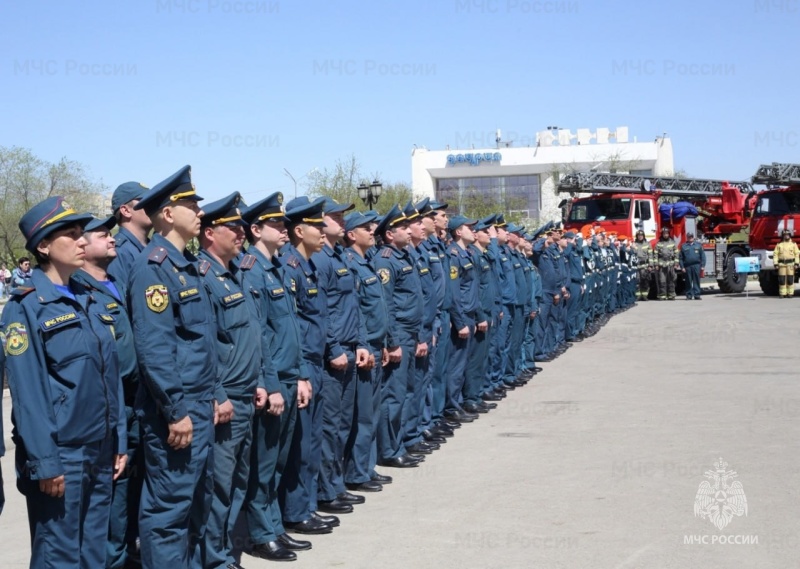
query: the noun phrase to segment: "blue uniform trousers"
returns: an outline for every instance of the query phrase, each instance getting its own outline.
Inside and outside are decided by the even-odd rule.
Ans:
[[[536,332],[538,315],[535,319],[526,318],[523,342],[520,356],[519,371],[527,371],[533,369],[535,365]]]
[[[553,308],[553,312],[555,319],[555,332],[554,336],[555,342],[555,346],[559,346],[565,342],[566,338],[567,308],[567,305],[562,296],[561,302]]]
[[[434,422],[441,420],[445,407],[447,386],[447,372],[449,348],[450,320],[450,316],[448,312],[441,312],[438,317],[440,334],[437,337],[437,343],[433,357],[434,363],[433,373],[431,381],[431,420]]]
[[[355,346],[343,347],[347,358],[347,367],[342,370],[336,370],[326,364],[322,376],[325,392],[324,407],[322,413],[322,433],[321,462],[319,471],[318,500],[330,501],[346,491],[344,483],[344,448],[354,422],[356,378]]]
[[[431,356],[427,356],[414,358],[413,373],[409,375],[409,382],[407,386],[406,397],[403,409],[403,433],[402,437],[404,446],[408,447],[421,441],[422,437],[420,427],[422,423],[426,395],[430,379],[428,371]]]
[[[580,308],[583,301],[583,296],[580,283],[571,282],[568,288],[570,295],[566,305],[567,315],[566,338],[572,339],[583,330],[579,327],[579,320]]]
[[[231,534],[242,507],[247,489],[251,462],[252,424],[254,405],[252,396],[245,400],[229,398],[234,408],[234,415],[228,423],[218,424],[215,429],[213,475],[214,491],[205,535],[205,569],[223,568],[236,561],[233,555],[234,548]]]
[[[322,363],[307,363],[312,391],[312,398],[308,407],[297,412],[297,418],[285,470],[279,488],[279,496],[284,522],[300,522],[309,519],[317,508],[317,491],[322,439],[322,412],[326,395],[322,379]]]
[[[701,293],[700,282],[700,267],[699,263],[694,265],[685,265],[686,277],[686,293],[687,297],[700,297]]]
[[[503,305],[503,318],[498,321],[497,329],[490,347],[490,380],[493,385],[501,385],[505,376],[505,371],[507,363],[508,351],[508,339],[514,311],[513,305]]]
[[[403,411],[409,379],[414,374],[416,340],[409,334],[395,340],[402,349],[401,361],[396,363],[389,363],[384,369],[384,374],[381,389],[381,412],[377,435],[378,455],[381,459],[388,459],[402,456],[406,453],[403,441]]]
[[[434,425],[433,408],[434,390],[434,376],[436,369],[440,341],[439,340],[435,322],[433,339],[429,345],[429,350],[427,360],[427,365],[424,382],[426,387],[425,390],[420,422],[419,427],[420,434],[425,430],[432,428]]]
[[[474,335],[472,331],[466,339],[459,338],[457,329],[453,326],[450,332],[450,348],[448,361],[447,380],[447,387],[445,411],[462,410],[461,404],[463,403],[462,392],[465,380],[465,376],[469,355],[473,345]],[[475,330],[475,322],[471,317],[467,316],[464,321],[471,331]]]
[[[253,544],[263,544],[274,540],[285,532],[278,497],[280,485],[288,459],[298,414],[297,403],[297,385],[295,381],[281,383],[281,392],[285,402],[284,412],[279,416],[270,415],[265,409],[258,412],[253,420],[253,442],[250,455],[251,464],[245,508],[249,534]]]
[[[381,364],[382,356],[382,346],[371,346],[370,351],[375,359],[375,366],[370,370],[358,370],[355,386],[355,418],[345,445],[345,482],[355,484],[365,482],[371,479],[377,461],[376,446],[376,438],[378,422],[380,415],[380,390],[383,368]]]
[[[555,307],[552,301],[552,295],[546,294],[544,299],[540,306],[540,310],[539,314],[535,320],[533,325],[538,326],[536,335],[537,339],[535,347],[536,353],[535,355],[536,359],[540,359],[552,352],[555,347],[552,318],[553,318],[553,311]]]
[[[64,469],[65,493],[62,498],[52,498],[39,491],[39,481],[31,479],[24,475],[26,457],[23,449],[17,446],[17,457],[18,489],[26,498],[31,539],[31,554],[30,567],[37,569],[64,568],[89,569],[105,567],[111,498],[114,456],[114,444],[110,436],[103,440],[89,444],[72,446],[68,445],[59,446],[59,458]]]
[[[472,343],[467,361],[467,366],[465,372],[465,379],[462,391],[462,396],[465,403],[477,404],[481,401],[480,397],[484,388],[484,382],[487,374],[490,343],[489,332],[493,326],[490,325],[489,329],[485,332],[476,332],[472,338]]]
[[[507,347],[507,356],[505,360],[505,371],[503,380],[507,383],[514,382],[519,371],[518,368],[524,333],[525,320],[524,315],[524,306],[520,305],[513,305],[513,309],[512,320],[510,324],[508,339],[506,343]],[[510,308],[507,305],[506,309]]]
[[[204,543],[204,534],[209,514],[213,490],[213,471],[214,413],[212,401],[186,401],[188,414],[193,424],[192,443],[186,448],[177,451],[167,444],[169,431],[167,423],[152,401],[148,401],[141,415],[145,470],[145,477],[140,506],[139,526],[141,539],[141,556],[143,569],[160,569],[168,565],[171,569],[203,568],[202,550]]]
[[[126,468],[124,473],[113,484],[107,548],[106,569],[123,569],[129,554],[135,553],[136,541],[138,534],[138,524],[139,504],[143,479],[142,453],[140,447],[141,440],[139,420],[132,407],[126,406],[128,447]]]
[[[492,367],[494,360],[494,351],[496,348],[496,338],[500,324],[499,318],[495,317],[492,321],[487,334],[488,335],[487,342],[488,349],[485,358],[485,362],[482,381],[481,393],[485,393],[493,389],[494,384],[495,372]]]

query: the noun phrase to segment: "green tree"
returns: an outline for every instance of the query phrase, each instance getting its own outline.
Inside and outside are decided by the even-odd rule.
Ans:
[[[92,181],[83,165],[75,161],[63,158],[56,164],[50,163],[36,156],[28,149],[17,147],[0,147],[0,255],[8,261],[14,263],[16,259],[24,254],[24,239],[18,227],[18,222],[22,215],[34,205],[51,196],[60,195],[77,211],[87,211],[102,215],[107,213],[102,194],[108,189],[101,183]]]

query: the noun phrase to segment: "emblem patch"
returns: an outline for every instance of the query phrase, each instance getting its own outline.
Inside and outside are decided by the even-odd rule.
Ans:
[[[382,284],[387,284],[390,280],[390,273],[389,269],[385,268],[380,268],[382,269],[378,269],[377,273],[380,278]]]
[[[161,283],[147,288],[145,292],[147,306],[152,312],[161,313],[166,309],[169,303],[169,299],[167,287]]]
[[[453,280],[457,279],[458,275],[458,271],[457,267],[451,265],[450,270],[450,276],[451,280]]]
[[[29,343],[27,330],[23,324],[15,322],[8,325],[3,338],[7,355],[19,355],[26,351]]]

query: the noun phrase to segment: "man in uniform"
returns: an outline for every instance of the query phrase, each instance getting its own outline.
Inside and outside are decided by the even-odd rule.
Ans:
[[[84,235],[87,241],[85,261],[83,268],[75,273],[73,278],[88,288],[105,307],[106,311],[115,318],[114,329],[124,396],[128,437],[128,457],[125,471],[115,480],[113,488],[106,564],[107,569],[121,569],[139,564],[135,538],[136,534],[140,488],[136,485],[141,479],[134,461],[138,457],[137,449],[130,444],[131,439],[139,440],[138,421],[133,421],[135,400],[139,385],[138,364],[135,351],[132,327],[126,306],[127,284],[116,279],[107,272],[117,255],[114,237],[109,233],[117,223],[113,216],[106,219],[93,219],[84,227]]]
[[[195,257],[186,250],[187,243],[199,235],[202,215],[188,165],[157,185],[138,202],[134,209],[144,209],[153,222],[155,234],[136,261],[131,273],[130,300],[135,343],[142,381],[137,400],[137,410],[141,420],[145,467],[145,484],[142,492],[139,521],[142,564],[145,569],[203,567],[202,546],[212,498],[213,446],[216,409],[215,396],[220,388],[212,304],[203,285]]]
[[[215,430],[213,474],[214,491],[205,537],[205,569],[239,568],[234,556],[232,534],[233,527],[243,504],[249,476],[254,404],[262,409],[266,402],[265,393],[256,394],[256,387],[261,380],[262,364],[259,339],[261,333],[260,324],[255,318],[255,305],[253,296],[244,292],[240,273],[234,262],[241,251],[245,234],[238,206],[241,198],[238,192],[205,206],[201,223],[199,269],[203,284],[212,302],[216,324],[216,343],[221,381],[214,398],[218,404],[218,418]]]
[[[669,229],[663,226],[659,241],[655,244],[653,252],[653,259],[657,272],[657,280],[658,300],[675,300],[675,290],[676,270],[679,266],[678,252],[675,243],[670,237]]]
[[[307,407],[312,394],[306,366],[302,359],[300,323],[291,290],[277,257],[279,250],[288,240],[283,209],[283,194],[276,192],[247,208],[242,214],[250,246],[240,265],[244,290],[255,299],[255,311],[260,323],[260,356],[263,363],[256,399],[257,405],[265,401],[253,422],[253,439],[250,474],[245,507],[253,555],[273,561],[288,561],[296,559],[294,551],[311,549],[311,542],[295,540],[286,533],[278,498],[278,491],[288,458],[299,409]]]
[[[685,242],[680,249],[679,261],[680,269],[686,274],[686,300],[701,300],[701,291],[700,284],[701,272],[705,265],[706,260],[704,251],[702,245],[695,241],[694,233],[687,233]]]
[[[773,253],[773,260],[778,269],[779,289],[779,298],[791,298],[794,294],[794,283],[795,267],[800,261],[800,252],[797,245],[791,240],[791,233],[787,230],[782,231],[782,240],[776,246]]]
[[[632,253],[636,258],[636,263],[638,274],[638,286],[636,294],[638,300],[647,301],[650,289],[650,283],[653,266],[653,250],[645,238],[644,230],[639,229],[636,234],[635,240],[631,245]]]
[[[144,210],[134,208],[149,190],[144,184],[137,182],[127,182],[118,186],[112,195],[112,210],[119,229],[115,236],[117,255],[109,267],[109,273],[113,275],[118,282],[129,284],[131,269],[135,260],[148,243],[148,236],[152,228],[152,222]]]

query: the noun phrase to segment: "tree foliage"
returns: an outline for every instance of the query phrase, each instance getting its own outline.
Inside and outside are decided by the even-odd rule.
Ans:
[[[18,223],[22,215],[32,207],[48,197],[57,195],[63,196],[75,210],[104,214],[102,194],[107,190],[102,184],[91,180],[83,165],[75,161],[63,158],[57,163],[50,163],[36,156],[28,149],[17,147],[0,147],[0,256],[14,264],[16,259],[24,253],[24,239],[18,227]]]

